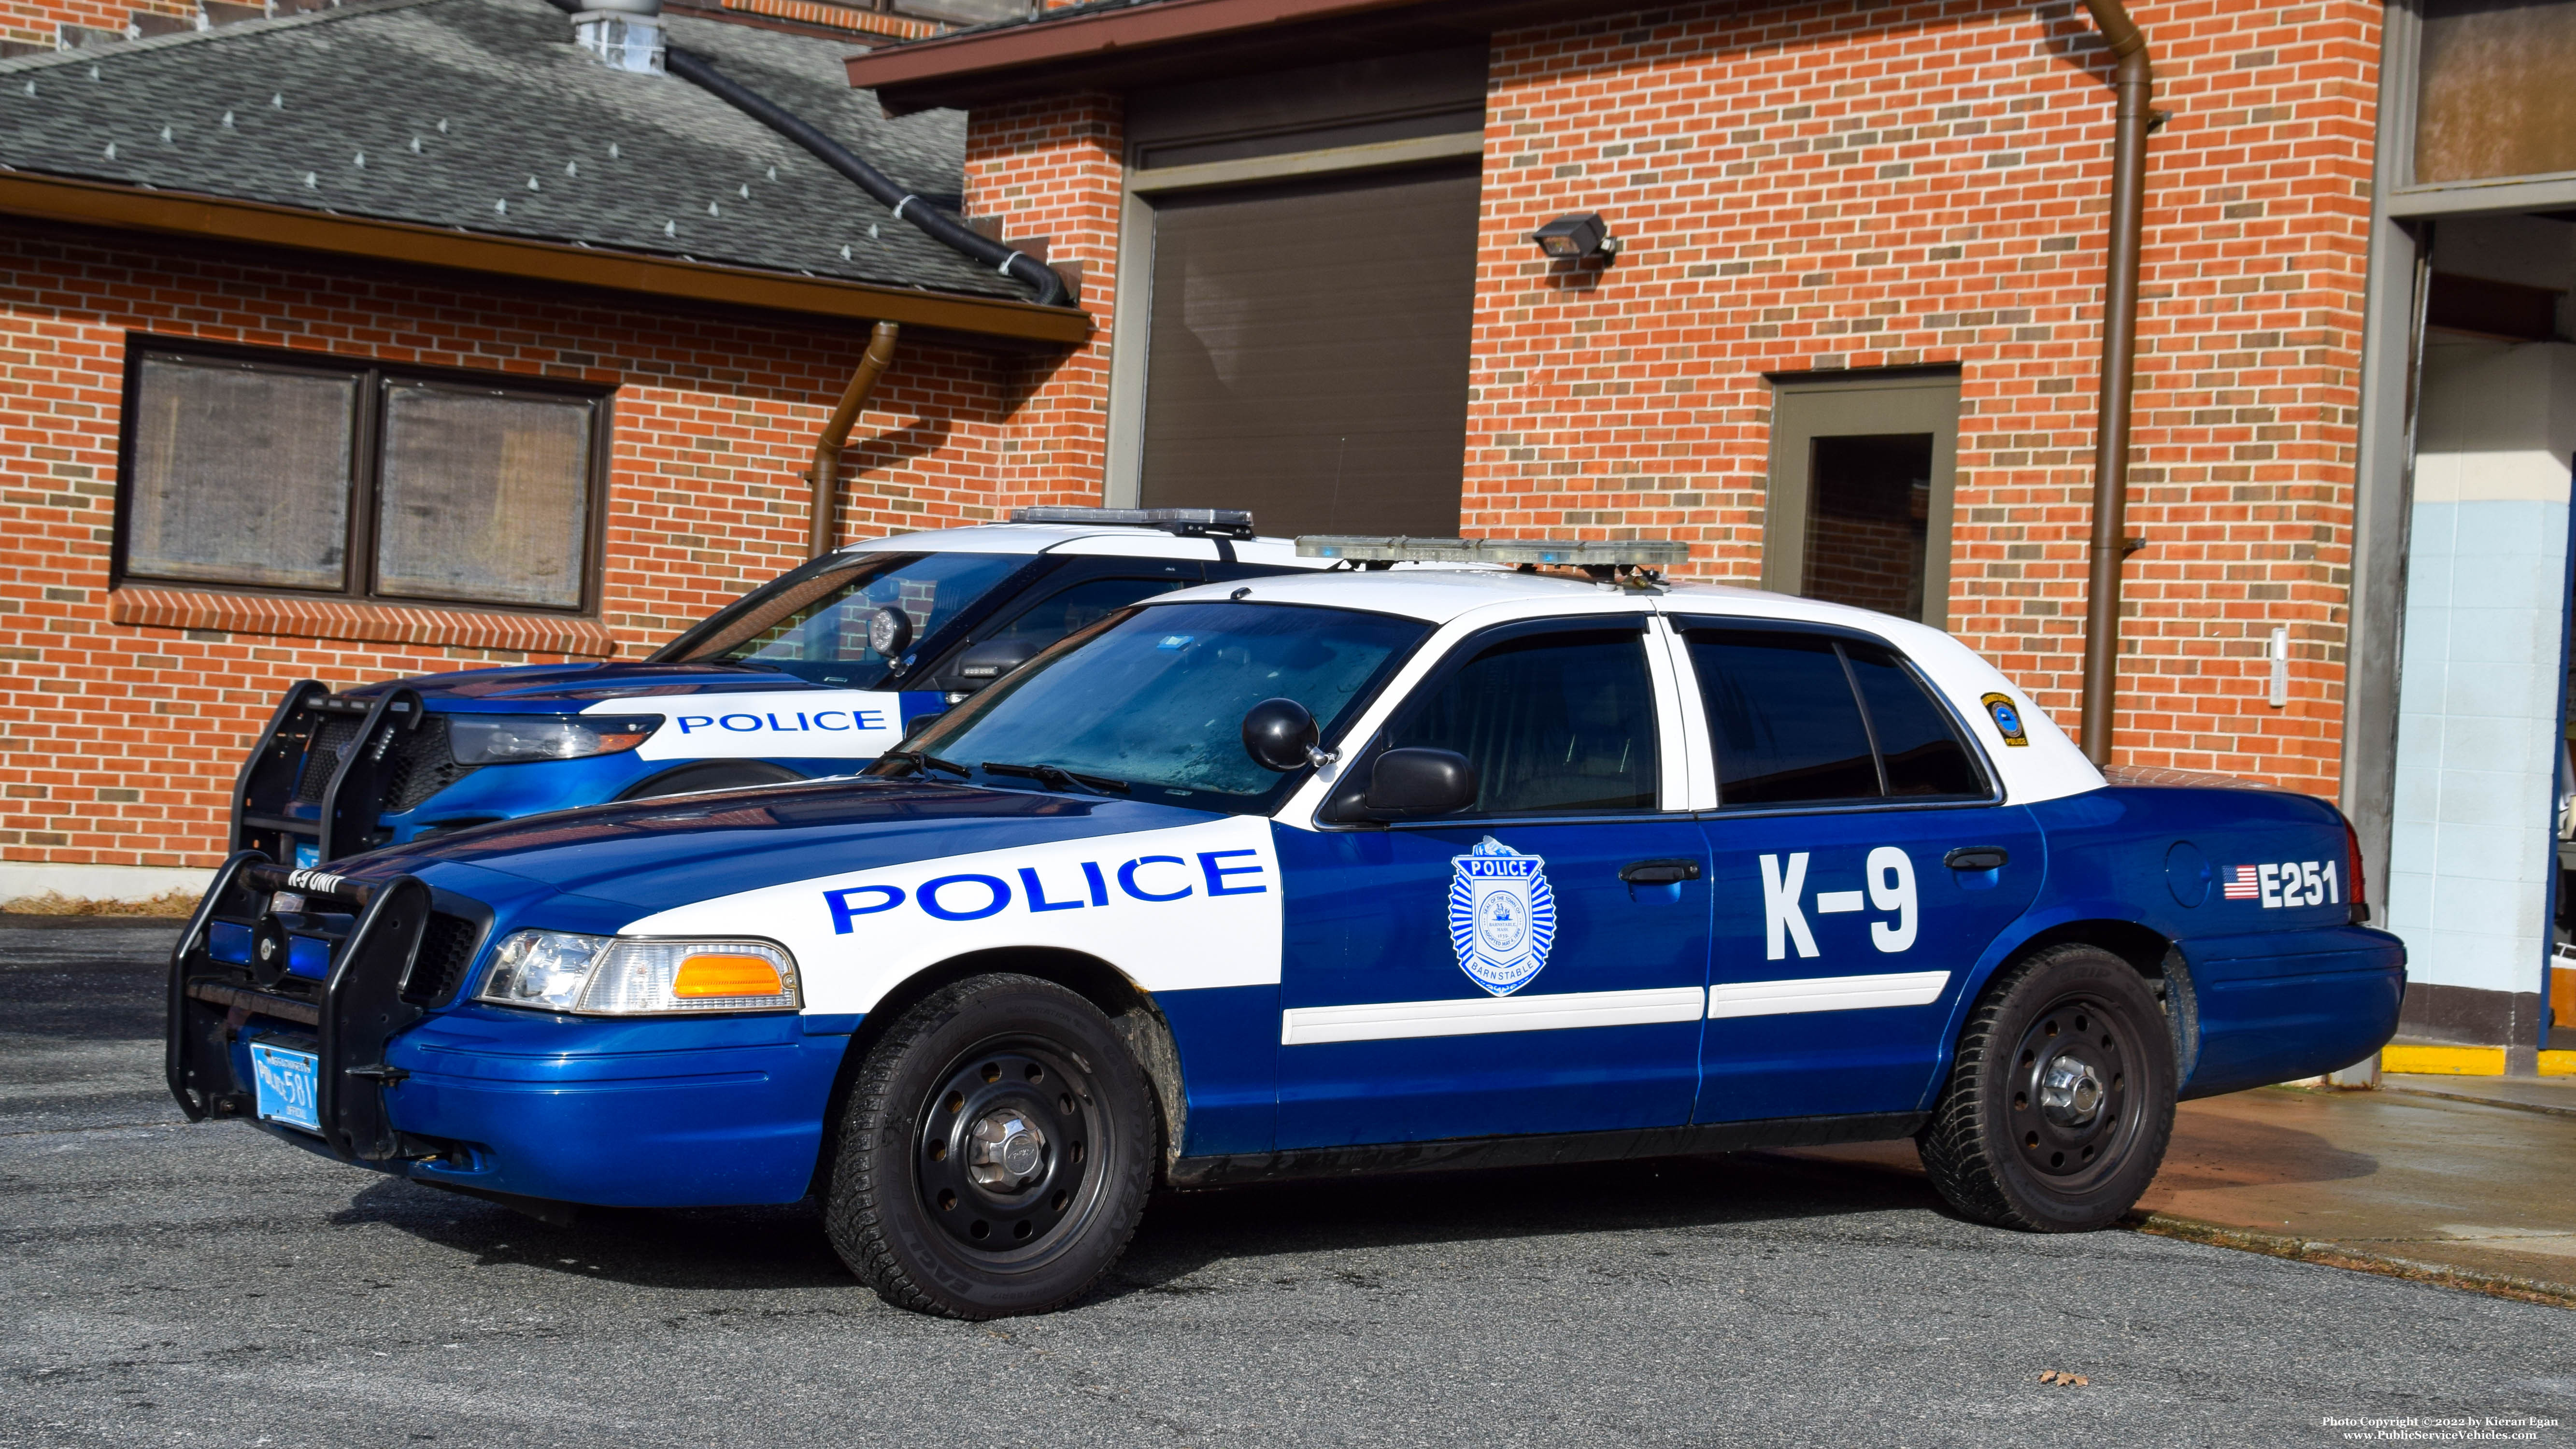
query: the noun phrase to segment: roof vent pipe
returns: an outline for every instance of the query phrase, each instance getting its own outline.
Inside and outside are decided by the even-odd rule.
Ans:
[[[611,62],[624,69],[665,71],[694,83],[810,152],[892,210],[894,216],[948,247],[1034,289],[1037,305],[1057,307],[1072,305],[1063,277],[1037,260],[975,232],[955,217],[910,192],[809,123],[717,70],[709,58],[661,44],[659,15],[661,0],[546,0],[550,5],[573,16],[577,31],[592,16],[612,16],[630,27],[643,23],[652,27],[652,64],[628,64],[625,49]],[[609,60],[609,53],[584,37],[584,45]],[[611,32],[601,31],[603,45]]]
[[[709,59],[673,47],[667,51],[667,71],[702,87],[797,144],[889,207],[894,215],[954,251],[993,267],[996,272],[1033,287],[1037,305],[1056,307],[1071,305],[1064,279],[1037,260],[973,231],[957,218],[913,194],[807,122],[718,71]]]
[[[2083,751],[2097,766],[2108,762],[2112,751],[2123,565],[2128,549],[2124,518],[2132,417],[2136,319],[2140,285],[2144,175],[2148,134],[2156,121],[2150,107],[2153,77],[2145,38],[2118,0],[2083,0],[2116,61],[2113,158],[2100,373],[2090,567],[2087,595],[2080,731]]]
[[[571,10],[577,43],[614,69],[643,73],[662,73],[665,69],[665,48],[661,18],[662,0],[584,0]]]

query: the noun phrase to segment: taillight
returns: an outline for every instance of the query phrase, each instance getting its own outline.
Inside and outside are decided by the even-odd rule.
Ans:
[[[2370,908],[2368,903],[2363,854],[2356,830],[2348,818],[2344,822],[2347,841],[2346,878],[2348,882],[2348,899],[2351,907],[2349,919],[2357,925],[2369,921]]]

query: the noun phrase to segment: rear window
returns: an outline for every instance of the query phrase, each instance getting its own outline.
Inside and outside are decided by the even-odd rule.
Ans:
[[[1690,626],[1685,633],[1703,695],[1717,768],[1721,809],[1866,802],[1888,799],[1983,798],[1991,792],[1953,721],[1902,657],[1880,645],[1795,631]]]

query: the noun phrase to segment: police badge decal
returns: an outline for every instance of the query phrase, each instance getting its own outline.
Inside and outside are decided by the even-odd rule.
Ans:
[[[1552,890],[1543,871],[1544,858],[1519,854],[1487,835],[1466,855],[1453,858],[1453,879],[1448,898],[1449,932],[1462,970],[1494,996],[1510,995],[1543,970],[1556,933],[1557,919]]]

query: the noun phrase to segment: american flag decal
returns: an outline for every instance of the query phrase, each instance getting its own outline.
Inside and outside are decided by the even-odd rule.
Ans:
[[[2257,867],[2249,864],[2235,866],[2233,876],[2223,884],[2223,899],[2258,899],[2260,892]]]

